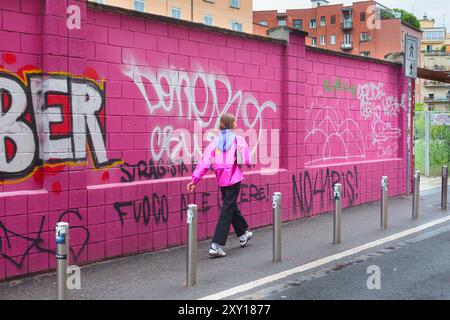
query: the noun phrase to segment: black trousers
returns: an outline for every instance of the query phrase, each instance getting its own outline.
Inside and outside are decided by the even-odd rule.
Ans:
[[[222,195],[223,200],[223,204],[221,208],[220,216],[218,222],[216,226],[215,233],[212,242],[224,246],[226,243],[231,223],[238,237],[243,236],[248,228],[248,225],[245,219],[241,213],[237,205],[237,200],[239,193],[241,184],[240,182],[231,186],[225,187],[220,187]]]

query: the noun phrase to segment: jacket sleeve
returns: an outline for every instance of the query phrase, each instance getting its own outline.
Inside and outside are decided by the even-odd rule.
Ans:
[[[199,163],[197,164],[195,169],[192,175],[192,182],[196,185],[210,168],[212,160],[214,149],[215,151],[215,141],[212,141],[207,147],[204,152],[203,156]]]
[[[244,165],[250,165],[250,156],[249,147],[247,143],[243,137],[239,136],[237,138],[237,150],[239,153],[241,157],[243,166]]]

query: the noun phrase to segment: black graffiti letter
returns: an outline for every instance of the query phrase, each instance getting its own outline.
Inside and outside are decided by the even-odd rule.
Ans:
[[[118,202],[114,203],[114,207],[119,216],[122,225],[124,224],[123,217],[127,216],[127,213],[122,211],[121,212],[122,207],[128,207],[133,205],[133,202],[131,201],[127,201],[129,202]]]
[[[142,206],[143,210],[143,214],[144,224],[147,225],[148,225],[149,221],[150,221],[151,211],[149,198],[146,194],[145,197],[143,199]]]

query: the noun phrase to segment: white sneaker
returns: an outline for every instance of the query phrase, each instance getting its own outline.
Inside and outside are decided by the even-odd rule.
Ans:
[[[245,247],[247,244],[248,240],[250,240],[252,238],[253,234],[253,232],[246,231],[246,233],[244,235],[244,239],[242,240],[240,240],[240,245],[241,247]]]
[[[222,257],[226,256],[226,254],[221,247],[219,247],[216,249],[215,249],[211,247],[209,250],[209,256],[212,257]]]

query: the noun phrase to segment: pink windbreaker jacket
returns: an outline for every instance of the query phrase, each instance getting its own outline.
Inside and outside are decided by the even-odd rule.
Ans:
[[[243,180],[244,178],[242,170],[239,165],[250,165],[250,157],[249,148],[244,138],[240,136],[236,136],[232,130],[222,130],[219,134],[208,146],[205,151],[201,160],[197,165],[192,177],[192,183],[197,184],[204,175],[210,168],[212,166],[216,176],[217,182],[220,187],[233,185]]]

